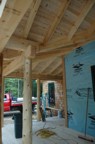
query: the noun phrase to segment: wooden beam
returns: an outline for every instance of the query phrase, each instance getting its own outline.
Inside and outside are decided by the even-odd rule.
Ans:
[[[37,74],[31,74],[33,75],[33,79],[37,79],[37,78],[41,80],[62,80],[62,76],[54,75],[56,76],[51,75],[47,75]]]
[[[9,75],[11,73],[16,70],[20,68],[24,65],[24,56],[22,55],[20,56],[19,56],[13,61],[4,69],[3,70],[3,76]]]
[[[16,57],[23,55],[22,54],[22,52],[20,51],[7,49],[4,49],[3,54],[4,60],[8,61],[12,61],[16,59]]]
[[[61,64],[57,69],[54,69],[56,70],[51,73],[53,75],[58,75],[63,72],[63,69]]]
[[[95,34],[94,32],[92,36],[89,32],[89,31],[85,33],[81,33],[76,35],[71,39],[73,40],[68,40],[67,37],[63,37],[63,36],[57,38],[53,40],[46,45],[45,46],[41,45],[39,47],[39,44],[33,41],[28,40],[21,38],[13,36],[11,38],[8,43],[7,42],[6,48],[20,51],[25,51],[26,47],[29,45],[30,45],[35,49],[36,49],[37,54],[39,52],[44,52],[56,49],[62,47],[70,46],[74,44],[78,44],[84,42],[82,43],[87,43],[89,41],[95,40]]]
[[[32,63],[32,70],[34,70],[37,66],[39,64],[38,60],[37,62]]]
[[[34,60],[32,61],[38,61],[38,60],[42,61],[43,59],[47,59],[52,57],[56,57],[60,56],[65,55],[74,49],[77,48],[77,45],[76,45],[69,47],[65,48],[67,47],[64,48],[51,51],[47,52],[43,52],[36,54],[36,56]],[[31,58],[31,57],[30,56],[30,58]]]
[[[78,17],[76,21],[72,27],[68,35],[68,40],[72,39],[73,36],[83,21],[92,7],[95,3],[95,0],[89,0],[84,3],[82,11],[81,11],[79,16],[78,14]]]
[[[33,41],[28,40],[24,38],[13,36],[12,36],[10,40],[8,42],[6,46],[7,49],[11,49],[21,51],[25,51],[26,50],[26,46],[27,48],[29,44],[30,45],[34,48],[38,48],[38,43],[37,43]]]
[[[58,75],[52,76],[54,75],[50,75],[38,74],[33,74],[33,79],[37,79],[37,78],[41,80],[62,80],[62,76]]]
[[[53,57],[55,58],[48,59],[48,61],[46,61],[43,67],[39,70],[39,74],[43,73],[45,69],[47,69],[50,64],[52,64],[52,62],[57,58]]]
[[[55,74],[57,75],[48,75],[40,74],[36,74],[32,73],[32,79],[36,80],[34,79],[47,80],[62,80],[62,76]],[[9,75],[5,77],[14,78],[23,78],[23,72],[14,72]]]
[[[8,75],[14,71],[15,71],[20,68],[24,65],[24,55],[23,54],[20,56],[16,57],[16,59],[9,64],[3,71],[3,76],[4,76]],[[30,54],[33,59],[35,57],[35,53],[31,47],[30,45],[29,45],[26,50],[25,53],[26,51],[26,57],[29,57]]]
[[[32,144],[32,98],[31,100],[32,92],[32,81],[31,83],[32,79],[32,71],[31,73],[32,68],[32,64],[31,60],[26,57],[28,55],[26,54],[25,53],[24,68],[24,86],[23,95],[24,99],[23,104],[23,132],[22,143],[24,144],[28,144],[26,143],[31,144]]]
[[[29,58],[31,55],[31,58],[35,58],[36,52],[36,51],[33,47],[32,48],[30,44],[26,49],[25,52],[25,57]]]
[[[0,54],[0,144],[2,144],[2,76],[3,62],[3,56],[4,55]]]
[[[36,0],[32,2],[31,10],[27,21],[26,25],[24,29],[24,36],[26,39],[28,35],[32,25],[34,21],[36,15],[39,7],[41,3],[41,0]]]
[[[47,71],[46,73],[50,74],[62,63],[60,58],[61,57],[57,58],[51,66]]]
[[[23,78],[24,77],[24,73],[21,71],[17,71],[10,73],[10,74],[5,76],[5,78]]]
[[[64,0],[64,2],[60,3],[59,10],[57,11],[57,15],[56,15],[54,20],[53,21],[53,22],[49,28],[49,29],[43,42],[44,43],[45,43],[50,39],[54,32],[61,20],[65,12],[68,7],[68,5],[69,5],[71,0]]]
[[[78,47],[82,45],[75,45],[70,47],[69,47],[54,51],[46,52],[41,53],[37,54],[35,58],[32,57],[34,56],[28,56],[28,58],[31,58],[29,59],[33,58],[32,62],[35,63],[40,62],[46,60],[48,60],[50,58],[56,57],[68,54],[69,52]],[[23,62],[24,56],[22,55],[20,56],[19,56],[6,67],[3,71],[3,76],[7,76],[8,75],[14,71],[15,71],[23,66]]]
[[[36,54],[36,56],[34,60],[32,61],[39,61],[37,60],[42,61],[44,58],[44,60],[52,57],[56,57],[68,54],[68,53],[77,48],[85,44],[85,42],[80,42],[82,43],[76,43],[66,47],[60,48],[55,50],[44,52],[43,52]],[[89,40],[85,41],[88,42],[88,41]],[[94,38],[95,38],[95,37],[94,36]],[[30,58],[31,58],[31,57],[30,56]]]
[[[75,48],[76,48],[76,46],[74,47],[73,45],[73,47],[61,49],[62,50],[53,51],[46,53],[48,52],[41,53],[37,55],[36,56],[34,59],[33,56],[30,56],[30,46],[29,49],[29,53],[27,49],[26,52],[27,50],[27,57],[29,58],[33,58],[33,61],[32,59],[33,63],[37,62],[35,63],[50,59],[50,57],[55,57],[64,55],[68,53]],[[22,56],[15,57],[17,58],[9,64],[3,71],[3,76],[6,76],[13,72],[22,67],[24,63],[23,64],[24,58],[24,54],[20,55]]]
[[[79,44],[85,43],[84,44],[90,41],[91,41],[95,40],[95,33],[92,34],[94,35],[88,35],[88,33],[83,33],[76,35],[70,40],[69,41],[67,37],[60,36],[62,37],[57,38],[50,42],[45,46],[41,45],[39,48],[39,51],[42,52],[43,52],[56,49],[57,48],[65,47],[70,46],[76,44],[78,45]]]
[[[20,55],[22,56],[15,57],[17,58],[8,65],[6,65],[8,66],[4,68],[3,71],[3,76],[6,76],[15,71],[22,67],[24,65],[23,60],[24,62],[24,55]],[[39,59],[35,60],[37,61],[33,60],[33,70],[37,64],[43,60],[42,58],[41,61],[39,56]]]
[[[66,72],[65,65],[65,61],[64,57],[62,57],[62,61],[63,73],[63,93],[64,99],[63,97],[64,101],[64,106],[65,120],[65,126],[68,127],[68,122],[67,109],[67,103],[66,90],[66,76],[65,72],[66,74],[65,70]]]
[[[55,64],[49,72],[51,74],[61,65],[61,61],[58,61],[56,64],[56,66]]]
[[[0,45],[0,52],[3,50],[8,41],[15,30],[17,26],[27,10],[31,4],[33,0],[27,0],[27,3],[26,0],[22,0],[16,1],[18,0],[11,0],[13,1],[8,1],[8,2],[4,10],[3,15],[0,20],[0,42],[1,40]]]
[[[91,23],[91,25],[87,30],[88,35],[89,33],[89,36],[93,35],[95,32],[95,21],[94,19]]]

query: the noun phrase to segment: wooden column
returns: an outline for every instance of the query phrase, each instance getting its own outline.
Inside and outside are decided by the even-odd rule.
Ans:
[[[4,114],[3,116],[4,110],[4,77],[2,77],[2,92],[1,103],[2,107],[1,112],[1,122],[3,128],[4,125]]]
[[[40,79],[37,79],[37,121],[40,121],[41,119],[40,108],[39,110],[40,106]]]
[[[2,74],[3,60],[3,56],[4,55],[0,54],[0,144],[2,144]]]
[[[29,47],[29,51],[28,50],[27,48],[27,52],[25,54],[24,69],[24,86],[23,95],[24,99],[23,106],[23,134],[22,143],[25,144],[32,144],[32,74],[31,76],[32,72],[32,61],[28,58],[29,54],[30,54],[32,53],[28,52],[31,50],[31,47]]]
[[[65,120],[65,126],[68,127],[68,123],[67,110],[67,103],[66,90],[66,80],[65,67],[65,61],[64,57],[62,57],[62,61],[63,73],[63,92],[64,102],[64,106]]]

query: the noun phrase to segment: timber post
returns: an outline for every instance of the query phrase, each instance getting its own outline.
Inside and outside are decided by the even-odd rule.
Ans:
[[[22,143],[25,144],[32,144],[32,60],[27,57],[31,54],[30,50],[31,52],[31,47],[29,46],[26,51],[25,53],[24,68],[24,86],[23,95],[24,99],[23,104],[23,134]]]
[[[4,109],[4,103],[3,105],[4,101],[4,77],[2,77],[2,91],[1,96],[2,94],[1,99],[1,107],[2,105],[1,112],[1,124],[3,128],[4,125],[4,115],[3,117]]]
[[[41,120],[40,107],[40,79],[37,79],[37,121],[40,121]]]
[[[64,99],[63,97],[64,101],[64,107],[65,121],[65,126],[68,127],[68,122],[67,109],[67,103],[66,90],[66,80],[65,67],[65,59],[66,58],[62,57],[62,61],[63,73],[63,95]]]
[[[2,144],[2,76],[3,62],[3,56],[4,55],[0,54],[0,144]]]

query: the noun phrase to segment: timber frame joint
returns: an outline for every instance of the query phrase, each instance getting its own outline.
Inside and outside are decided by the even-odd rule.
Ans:
[[[36,54],[36,48],[31,46],[30,44],[24,52],[25,56],[25,57],[31,59],[31,58],[35,58]]]

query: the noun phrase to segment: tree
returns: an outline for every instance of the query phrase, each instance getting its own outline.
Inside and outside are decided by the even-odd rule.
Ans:
[[[23,79],[11,78],[5,78],[4,84],[5,86],[5,93],[6,93],[10,92],[13,96],[18,97],[23,97]],[[36,80],[33,80],[32,83],[32,96],[37,97],[37,85]],[[41,85],[41,92],[42,90],[42,83]]]
[[[23,80],[21,79],[9,78],[5,78],[4,84],[5,86],[5,93],[6,93],[10,92],[12,95],[18,97],[22,97],[23,85]]]

